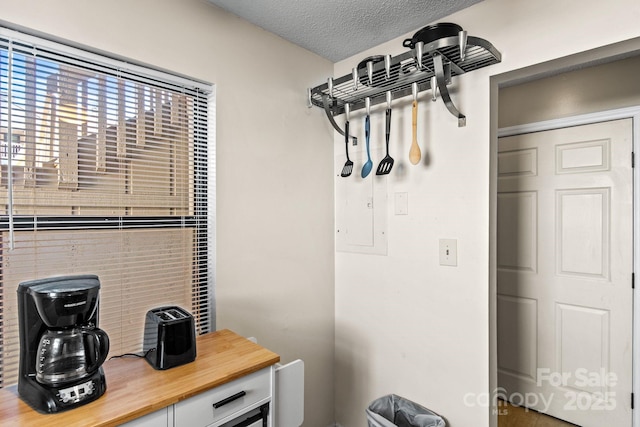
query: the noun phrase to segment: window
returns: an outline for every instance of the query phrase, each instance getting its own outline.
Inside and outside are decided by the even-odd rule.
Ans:
[[[209,212],[213,212],[213,153],[207,115],[213,94],[211,85],[1,28],[0,30],[0,387],[16,383],[19,353],[16,287],[21,281],[61,275],[97,274],[101,280],[100,327],[109,334],[112,355],[141,351],[144,320],[147,310],[164,305],[178,305],[193,313],[199,334],[213,329],[213,229]]]

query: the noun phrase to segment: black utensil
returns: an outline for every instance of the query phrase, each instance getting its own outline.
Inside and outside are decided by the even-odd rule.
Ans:
[[[368,176],[372,169],[373,163],[370,154],[370,116],[371,115],[367,114],[365,120],[365,134],[366,144],[367,160],[363,166],[361,173],[361,177],[364,178]],[[367,97],[367,102],[369,99]]]
[[[349,144],[349,106],[347,103],[345,106],[346,121],[345,122],[345,140],[346,156],[347,160],[341,172],[341,177],[347,177],[351,175],[353,168],[353,162],[349,158],[349,152],[348,148]]]
[[[386,155],[379,164],[376,171],[376,175],[384,175],[388,174],[391,170],[394,164],[394,160],[389,154],[390,127],[391,125],[391,93],[387,91],[387,106],[385,118],[386,126],[385,134],[386,144]]]

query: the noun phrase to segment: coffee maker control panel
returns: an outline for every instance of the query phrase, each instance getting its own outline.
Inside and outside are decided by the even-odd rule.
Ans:
[[[63,389],[59,389],[57,397],[63,404],[76,403],[89,397],[92,396],[95,390],[95,385],[92,379],[86,382]]]

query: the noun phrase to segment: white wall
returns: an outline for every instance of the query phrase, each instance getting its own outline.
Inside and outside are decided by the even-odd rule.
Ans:
[[[485,404],[464,404],[489,393],[493,385],[489,364],[495,363],[490,336],[491,253],[490,148],[492,128],[497,122],[490,109],[491,77],[532,65],[640,36],[640,4],[635,0],[619,0],[606,7],[595,1],[562,1],[486,0],[440,21],[460,23],[471,35],[490,40],[503,55],[503,62],[454,79],[452,96],[455,103],[467,117],[467,126],[461,129],[442,103],[421,102],[418,137],[423,152],[428,154],[428,163],[413,167],[407,160],[410,142],[411,112],[408,102],[397,102],[392,125],[391,155],[397,159],[393,170],[387,178],[367,177],[375,180],[375,187],[387,185],[387,200],[374,200],[374,209],[386,209],[388,253],[384,256],[336,252],[336,420],[345,427],[354,427],[366,424],[364,410],[370,401],[384,394],[397,393],[443,414],[451,427],[489,426],[491,409]],[[334,77],[346,75],[364,57],[374,54],[398,54],[403,52],[402,37],[335,64]],[[438,242],[439,238],[455,238],[458,242],[458,267],[446,267],[438,265]],[[394,193],[407,192],[409,202],[409,215],[394,216]],[[378,149],[382,147],[383,112],[377,110],[372,119],[373,139]],[[356,174],[348,179],[336,178],[336,194],[344,193],[346,186],[357,184],[360,176]],[[344,140],[336,134],[334,140],[336,165],[344,151]],[[361,115],[356,111],[350,119],[362,136]],[[357,172],[362,164],[360,160],[354,167]]]
[[[498,127],[500,128],[555,119],[640,105],[640,55],[586,68],[582,68],[541,79],[501,89],[499,95]]]
[[[306,369],[306,426],[326,426],[333,422],[333,346],[334,342],[333,243],[333,207],[331,130],[319,110],[306,108],[306,88],[326,79],[333,69],[331,63],[214,7],[203,0],[49,0],[0,0],[2,20],[216,84],[217,174],[217,327],[231,329],[243,335],[256,336],[260,343],[280,354],[283,361],[304,358]]]

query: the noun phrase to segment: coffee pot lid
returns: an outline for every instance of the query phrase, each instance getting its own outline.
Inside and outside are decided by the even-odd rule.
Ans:
[[[100,289],[100,282],[97,275],[75,275],[73,276],[64,276],[47,278],[21,282],[18,288],[18,292],[26,292],[32,295],[38,294],[41,295],[46,295],[51,298],[69,296],[78,293],[85,293],[88,291]]]

